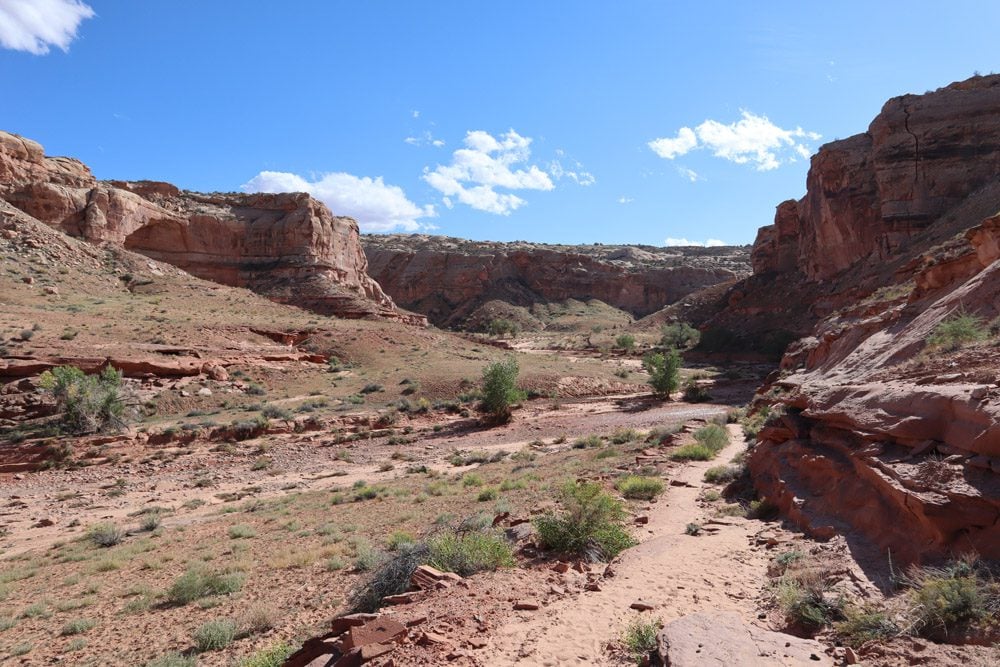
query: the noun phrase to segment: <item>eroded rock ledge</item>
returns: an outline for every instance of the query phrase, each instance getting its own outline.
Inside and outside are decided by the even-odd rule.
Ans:
[[[158,182],[97,181],[84,164],[71,158],[45,157],[41,144],[0,130],[0,197],[29,215],[68,234],[96,243],[111,243],[182,268],[193,275],[227,285],[248,288],[274,300],[341,317],[389,319],[417,325],[426,325],[424,317],[400,310],[367,273],[368,263],[360,243],[358,224],[352,218],[333,216],[326,206],[302,193],[268,194],[205,194],[183,191],[170,184]]]

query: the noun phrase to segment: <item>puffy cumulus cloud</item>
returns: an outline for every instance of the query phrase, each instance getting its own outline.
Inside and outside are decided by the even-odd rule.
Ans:
[[[621,196],[617,201],[619,204],[626,205],[631,203],[634,202],[634,198],[623,196]]]
[[[658,138],[648,142],[649,147],[662,158],[671,160],[697,149],[708,149],[716,156],[738,164],[754,164],[759,171],[773,170],[784,163],[796,161],[796,157],[808,158],[812,151],[802,140],[820,140],[821,135],[798,128],[784,129],[774,124],[765,116],[759,116],[744,110],[740,120],[728,125],[709,119],[694,128],[682,127],[675,137]]]
[[[453,151],[451,164],[437,165],[433,170],[425,167],[423,179],[444,196],[445,207],[451,208],[456,200],[475,209],[505,216],[525,204],[525,200],[511,192],[498,192],[497,189],[512,191],[525,190],[552,190],[554,185],[550,176],[536,165],[522,165],[530,159],[531,138],[521,136],[512,129],[498,137],[481,130],[467,132],[463,148]]]
[[[722,240],[714,239],[708,239],[704,242],[692,241],[686,238],[677,238],[669,237],[664,240],[664,245],[670,247],[687,246],[710,247],[716,247],[729,245]]]
[[[91,7],[78,0],[0,0],[0,46],[8,49],[24,51],[37,55],[47,54],[52,46],[67,51],[71,42],[76,38],[79,25],[83,20],[93,17],[95,13]]]
[[[240,188],[246,192],[306,192],[327,205],[334,214],[350,216],[357,220],[362,230],[366,232],[379,232],[399,230],[408,231],[427,230],[428,226],[417,221],[423,218],[435,217],[436,213],[432,205],[421,207],[410,201],[400,187],[385,184],[382,178],[359,177],[346,173],[330,173],[311,181],[292,173],[268,171],[262,171]]]

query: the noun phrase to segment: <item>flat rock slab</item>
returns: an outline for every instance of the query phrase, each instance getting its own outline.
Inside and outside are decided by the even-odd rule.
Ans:
[[[832,666],[833,660],[824,653],[824,647],[817,642],[759,628],[748,624],[735,611],[692,614],[668,623],[658,635],[658,651],[663,664],[669,667],[729,667],[737,665],[744,667],[760,667],[813,665]]]

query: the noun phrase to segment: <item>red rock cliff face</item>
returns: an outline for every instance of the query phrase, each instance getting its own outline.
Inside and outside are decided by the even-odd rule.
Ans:
[[[754,276],[735,287],[714,326],[738,328],[748,340],[766,334],[768,327],[793,327],[800,338],[787,348],[779,371],[759,393],[754,405],[769,405],[773,412],[748,459],[756,487],[791,519],[818,536],[847,531],[889,551],[897,561],[919,561],[966,551],[1000,559],[1000,354],[994,340],[948,351],[929,343],[942,322],[963,311],[989,323],[1000,315],[1000,172],[1000,76],[979,77],[920,96],[909,95],[890,100],[865,134],[824,146],[812,160],[805,198],[779,206],[774,225],[761,229],[753,250]]]
[[[475,242],[434,236],[366,236],[363,240],[373,275],[397,303],[428,316],[436,325],[458,326],[480,305],[495,298],[519,306],[570,299],[596,299],[641,317],[702,288],[747,275],[747,249],[740,247],[716,248],[663,248],[624,246],[557,246],[519,242],[507,243]]]
[[[228,285],[246,287],[275,300],[342,317],[391,319],[424,326],[426,319],[400,310],[367,273],[367,261],[360,243],[357,223],[349,218],[333,216],[324,205],[304,194],[201,194],[182,191],[170,184],[153,182],[97,182],[86,166],[74,159],[46,157],[40,144],[0,131],[0,197],[34,217],[69,234],[95,242],[110,242],[177,266],[194,275]]]

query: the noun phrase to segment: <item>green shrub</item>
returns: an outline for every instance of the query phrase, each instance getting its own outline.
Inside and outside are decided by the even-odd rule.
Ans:
[[[499,337],[516,337],[519,331],[518,324],[511,320],[503,318],[498,318],[490,321],[487,327],[487,333],[492,336]]]
[[[954,351],[969,343],[983,340],[989,337],[989,330],[985,322],[977,316],[964,312],[960,312],[939,323],[927,341],[930,346],[947,351]]]
[[[87,537],[94,545],[104,548],[108,548],[116,545],[122,542],[125,536],[125,531],[120,528],[113,523],[108,522],[95,525],[90,528],[87,533]]]
[[[95,375],[87,375],[79,368],[72,366],[59,366],[41,374],[39,382],[40,386],[54,397],[61,412],[64,427],[76,434],[122,430],[126,426],[134,412],[134,402],[124,386],[122,373],[110,366]]]
[[[711,394],[709,388],[700,384],[694,380],[690,380],[684,384],[682,398],[686,401],[692,403],[706,402],[711,400]]]
[[[643,620],[640,616],[630,622],[623,633],[621,643],[638,665],[650,664],[650,656],[657,648],[657,635],[662,627],[662,621],[658,619]]]
[[[589,435],[591,436],[582,437],[575,440],[573,444],[574,449],[596,448],[602,446],[603,442],[602,437],[595,435]]]
[[[187,604],[202,598],[217,595],[225,595],[237,592],[242,588],[245,579],[243,574],[236,572],[209,572],[199,568],[191,568],[176,580],[167,592],[168,599],[175,604]]]
[[[64,624],[60,632],[61,636],[70,636],[84,633],[96,626],[96,622],[90,619],[81,618],[69,621]]]
[[[291,420],[293,417],[292,413],[288,410],[276,405],[268,404],[261,408],[261,415],[266,418],[270,419]]]
[[[517,388],[517,380],[519,372],[519,367],[516,359],[511,356],[501,361],[490,364],[483,370],[482,389],[482,408],[494,420],[501,423],[510,420],[512,406],[525,398],[525,394]]]
[[[688,349],[697,345],[700,339],[700,332],[695,328],[685,322],[675,323],[664,326],[661,333],[660,345],[665,348],[674,349]]]
[[[257,534],[255,529],[251,526],[244,524],[237,524],[229,527],[228,532],[229,537],[233,539],[247,539],[256,537]]]
[[[835,630],[845,643],[853,647],[859,647],[866,642],[874,640],[883,640],[892,638],[900,633],[900,629],[884,610],[872,605],[859,607],[848,606],[844,612],[845,620],[839,622],[834,625]]]
[[[717,455],[715,451],[708,447],[699,443],[689,443],[678,448],[671,453],[671,459],[679,461],[705,461],[713,459]]]
[[[481,490],[477,497],[477,502],[486,502],[496,500],[499,496],[498,489],[491,487]]]
[[[281,667],[292,653],[296,650],[286,643],[282,642],[257,651],[251,655],[243,659],[238,663],[239,667]]]
[[[629,428],[625,429],[617,429],[610,437],[610,441],[614,444],[623,444],[639,440],[640,436],[639,432],[634,429]]]
[[[691,522],[691,523],[686,524],[685,530],[685,534],[692,536],[696,536],[700,534],[702,529],[700,525],[696,523]]]
[[[616,337],[615,342],[616,347],[626,352],[631,352],[635,346],[635,338],[632,334],[624,333]]]
[[[477,487],[482,486],[484,482],[483,478],[479,475],[475,473],[468,473],[462,477],[463,486],[468,487]]]
[[[391,551],[396,551],[407,545],[415,544],[417,541],[414,535],[405,531],[397,530],[391,534],[387,542],[387,548]]]
[[[616,488],[622,493],[625,498],[647,500],[651,500],[664,491],[664,483],[658,479],[650,477],[634,476],[628,476],[618,481]]]
[[[443,571],[455,572],[463,577],[482,571],[491,571],[506,567],[514,567],[516,563],[509,543],[499,534],[491,530],[449,533],[432,539],[429,544],[430,549],[429,564]]]
[[[666,354],[660,353],[649,353],[643,359],[642,365],[649,375],[648,383],[653,389],[655,394],[668,399],[670,394],[678,389],[679,381],[679,371],[681,364],[680,354],[675,350],[669,350]]]
[[[185,656],[179,653],[174,652],[160,657],[146,663],[144,667],[196,667],[197,663],[197,656]]]
[[[211,651],[224,649],[231,644],[236,637],[237,631],[237,626],[235,622],[229,619],[216,619],[205,623],[196,630],[193,636],[195,647],[199,652]]]
[[[719,465],[708,469],[704,475],[704,480],[709,483],[716,484],[727,484],[741,477],[744,471],[743,466],[731,465]]]
[[[409,588],[411,577],[416,567],[427,562],[431,551],[425,542],[418,543],[402,545],[391,557],[384,558],[380,555],[378,560],[370,569],[371,573],[360,586],[350,593],[349,600],[352,610],[359,612],[369,612],[377,610],[381,605],[384,597],[401,593]],[[359,558],[361,552],[359,547]]]
[[[822,564],[808,559],[801,559],[791,564],[775,584],[775,591],[777,602],[789,622],[810,631],[815,631],[843,617],[843,599],[827,596],[826,571]]]
[[[912,567],[904,579],[904,584],[910,589],[907,594],[910,615],[917,630],[926,635],[942,634],[946,636],[954,630],[960,630],[989,616],[992,610],[1000,609],[1000,589],[981,578],[973,561],[959,560],[940,567]]]
[[[544,548],[558,552],[583,555],[595,560],[609,560],[625,549],[633,545],[634,541],[624,527],[625,512],[622,503],[605,492],[599,484],[590,482],[578,483],[570,481],[561,488],[562,511],[558,513],[548,513],[536,519],[534,523],[539,535],[540,543]]]
[[[716,424],[710,424],[695,431],[694,437],[697,442],[709,448],[717,453],[726,447],[729,443],[729,435],[727,429],[723,426]]]

